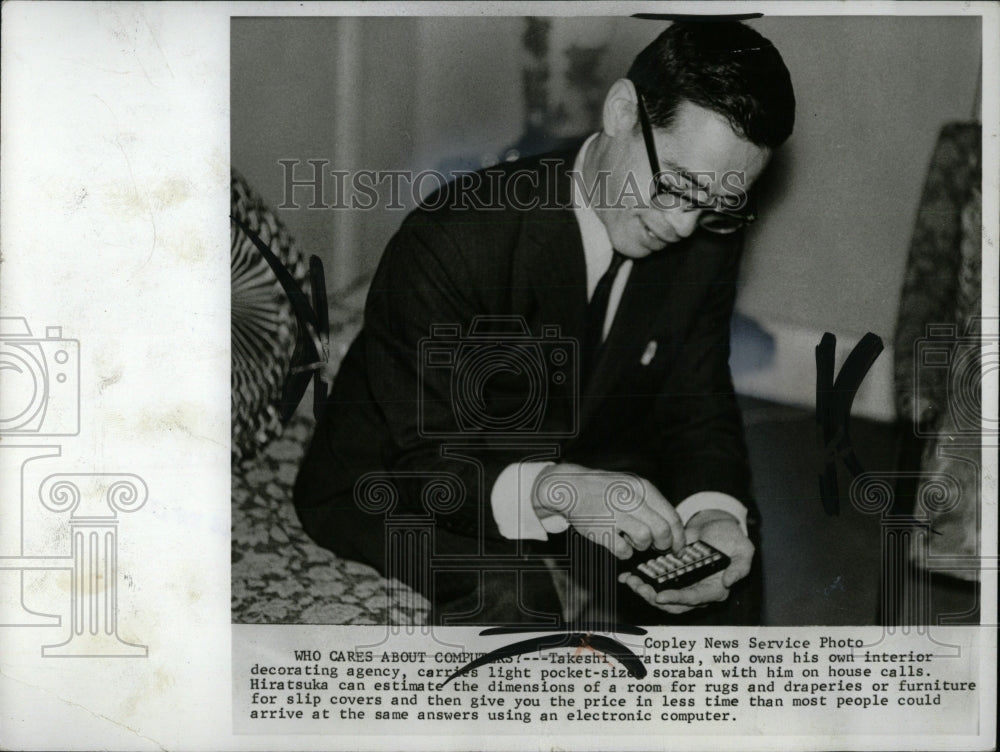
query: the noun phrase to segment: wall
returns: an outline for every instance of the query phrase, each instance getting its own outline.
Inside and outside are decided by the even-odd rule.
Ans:
[[[755,25],[779,47],[793,78],[797,96],[797,127],[785,153],[771,176],[772,201],[751,239],[740,304],[745,313],[838,332],[861,334],[869,330],[891,340],[908,245],[927,166],[940,127],[950,120],[968,120],[973,116],[981,34],[978,18],[893,18],[764,19]]]
[[[329,170],[417,170],[438,168],[442,160],[456,154],[480,154],[496,150],[519,133],[521,120],[518,35],[521,19],[265,18],[233,18],[231,42],[231,161],[274,208],[285,200],[284,170],[278,160],[299,159],[295,179],[310,179],[309,159],[327,159]],[[400,210],[311,209],[310,189],[295,189],[296,208],[284,208],[279,213],[303,249],[321,256],[327,268],[328,288],[333,292],[373,269],[385,245],[405,214]],[[323,199],[328,206],[338,203],[334,182],[329,179]],[[389,203],[387,184],[380,187],[380,207]]]

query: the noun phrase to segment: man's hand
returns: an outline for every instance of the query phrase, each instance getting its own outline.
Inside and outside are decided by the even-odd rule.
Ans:
[[[653,587],[631,572],[621,573],[619,581],[626,584],[650,604],[668,613],[681,614],[693,608],[727,600],[731,586],[749,573],[755,549],[752,543],[743,532],[737,519],[727,512],[716,510],[703,510],[692,517],[685,528],[687,541],[703,540],[730,556],[731,562],[727,568],[683,589],[656,592]]]
[[[535,481],[532,493],[533,508],[540,519],[558,514],[565,518],[578,533],[607,548],[619,559],[627,559],[637,550],[645,550],[653,546],[660,550],[678,550],[685,545],[685,531],[677,512],[651,483],[631,474],[595,470],[563,462],[543,469]]]

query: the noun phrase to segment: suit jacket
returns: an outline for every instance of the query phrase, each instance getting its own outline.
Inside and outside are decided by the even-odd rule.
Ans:
[[[674,504],[704,489],[726,492],[747,504],[753,516],[747,453],[729,369],[729,325],[735,297],[740,250],[739,238],[701,232],[635,263],[604,346],[585,387],[576,369],[586,310],[586,272],[581,237],[571,205],[573,152],[521,161],[446,187],[407,217],[385,251],[370,287],[362,330],[343,361],[296,484],[295,502],[301,514],[325,508],[325,524],[306,529],[320,544],[338,550],[337,511],[366,503],[356,484],[388,473],[396,488],[395,514],[435,514],[435,524],[460,534],[500,538],[490,510],[490,494],[498,474],[513,461],[542,458],[572,461],[595,469],[631,471],[649,480]],[[445,480],[436,505],[428,485],[435,477]]]

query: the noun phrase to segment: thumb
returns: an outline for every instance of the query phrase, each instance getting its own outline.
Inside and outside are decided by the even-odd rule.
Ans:
[[[748,575],[751,567],[753,552],[752,547],[749,552],[741,551],[734,553],[729,567],[724,570],[722,579],[722,583],[726,588],[730,588],[734,584]]]

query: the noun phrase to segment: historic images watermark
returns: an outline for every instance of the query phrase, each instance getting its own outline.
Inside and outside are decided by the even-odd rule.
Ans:
[[[283,198],[277,209],[297,209],[369,211],[377,209],[407,211],[418,204],[429,210],[443,209],[499,211],[555,210],[565,208],[552,196],[539,196],[536,189],[544,181],[552,182],[560,160],[540,159],[542,172],[514,167],[491,167],[476,171],[329,169],[330,161],[324,158],[278,160],[282,170]],[[724,213],[740,211],[748,205],[745,174],[741,171],[729,171],[721,175],[711,172],[664,170],[651,177],[643,177],[631,171],[616,185],[610,172],[599,170],[591,181],[575,170],[568,173],[574,188],[584,204],[595,209],[709,210]],[[450,184],[455,190],[445,190]]]

